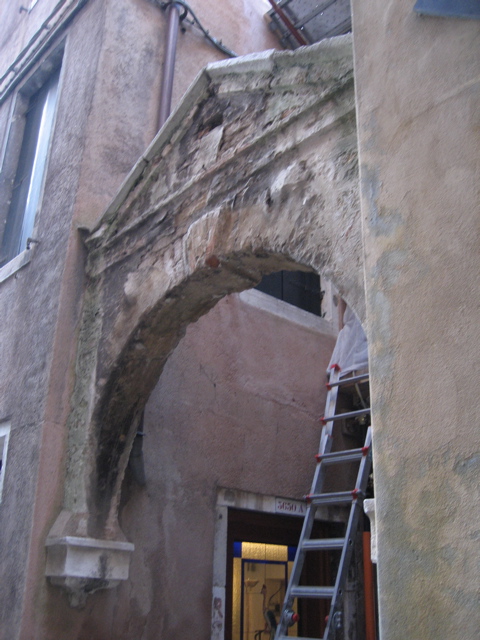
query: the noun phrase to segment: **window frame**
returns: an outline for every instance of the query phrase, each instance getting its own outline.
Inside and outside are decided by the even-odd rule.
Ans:
[[[293,270],[282,270],[265,275],[254,289],[292,306],[319,317],[323,319],[324,315],[322,308],[322,303],[325,292],[321,289],[322,283],[319,275],[313,271]]]
[[[35,236],[43,199],[53,137],[54,137],[61,81],[61,70],[64,47],[63,42],[48,58],[38,65],[36,70],[29,76],[11,97],[12,103],[8,128],[2,151],[0,170],[0,202],[6,203],[4,215],[0,215],[0,283],[31,260],[33,244],[37,241]],[[23,206],[15,211],[12,202],[22,155],[25,151],[26,141],[25,137],[28,115],[32,99],[45,90],[46,97],[40,110],[44,114],[49,97],[51,88],[55,91],[50,106],[49,124],[47,135],[43,136],[39,126],[35,131],[36,135],[35,143],[32,147],[35,156],[41,147],[43,157],[39,171],[35,170],[33,157],[32,167],[27,178],[29,187],[26,192],[31,192],[34,181],[35,195],[30,211],[30,223],[25,234],[24,225],[26,219],[27,197]],[[11,238],[5,238],[5,233],[10,233]]]
[[[0,423],[0,503],[2,502],[2,498],[4,482],[7,460],[7,455],[10,436],[11,429],[11,425],[7,422],[8,423]]]

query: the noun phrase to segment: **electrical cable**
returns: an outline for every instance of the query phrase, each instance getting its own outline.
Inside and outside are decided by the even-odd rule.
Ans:
[[[183,21],[187,19],[188,14],[192,15],[192,20],[186,20],[191,24],[197,27],[212,44],[223,53],[228,56],[233,58],[239,56],[235,52],[224,45],[221,40],[219,40],[210,34],[208,30],[204,28],[200,21],[188,3],[183,0],[169,0],[165,2],[158,2],[155,0],[155,3],[159,5],[162,10],[173,4],[180,5],[184,10],[180,16],[180,20]]]

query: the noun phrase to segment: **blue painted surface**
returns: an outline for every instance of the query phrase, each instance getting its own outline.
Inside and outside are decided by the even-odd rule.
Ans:
[[[454,17],[480,19],[480,0],[417,0],[414,10],[419,14],[443,17]]]

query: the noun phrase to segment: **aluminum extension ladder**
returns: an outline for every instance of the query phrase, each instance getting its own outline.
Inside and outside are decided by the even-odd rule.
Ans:
[[[285,596],[281,617],[276,631],[275,640],[286,640],[288,636],[288,628],[297,622],[299,617],[293,610],[294,598],[330,599],[331,603],[325,631],[322,640],[332,640],[342,605],[343,592],[354,547],[354,540],[362,510],[363,501],[371,468],[371,426],[367,430],[364,447],[356,449],[352,449],[331,453],[333,441],[332,435],[334,422],[341,419],[352,418],[370,413],[370,408],[366,407],[360,410],[335,414],[339,387],[348,384],[356,384],[368,381],[368,373],[342,378],[339,365],[333,365],[327,386],[328,392],[326,402],[325,417],[322,418],[323,427],[320,441],[319,452],[316,456],[317,464],[310,493],[306,496],[307,508],[294,563]],[[299,584],[302,571],[308,551],[341,550],[341,554],[334,586],[303,586]],[[311,534],[317,507],[327,505],[344,505],[350,503],[351,507],[344,538],[324,539],[312,539]],[[360,461],[355,487],[352,491],[329,493],[322,492],[327,465]],[[298,640],[310,640],[305,637]]]

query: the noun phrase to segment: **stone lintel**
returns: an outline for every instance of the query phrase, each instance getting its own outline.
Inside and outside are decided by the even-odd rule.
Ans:
[[[46,542],[47,558],[45,574],[54,585],[63,587],[68,593],[71,605],[75,607],[84,606],[87,595],[101,589],[113,588],[123,581],[128,579],[130,558],[134,548],[134,544],[123,541],[115,541],[73,536],[49,537]]]

